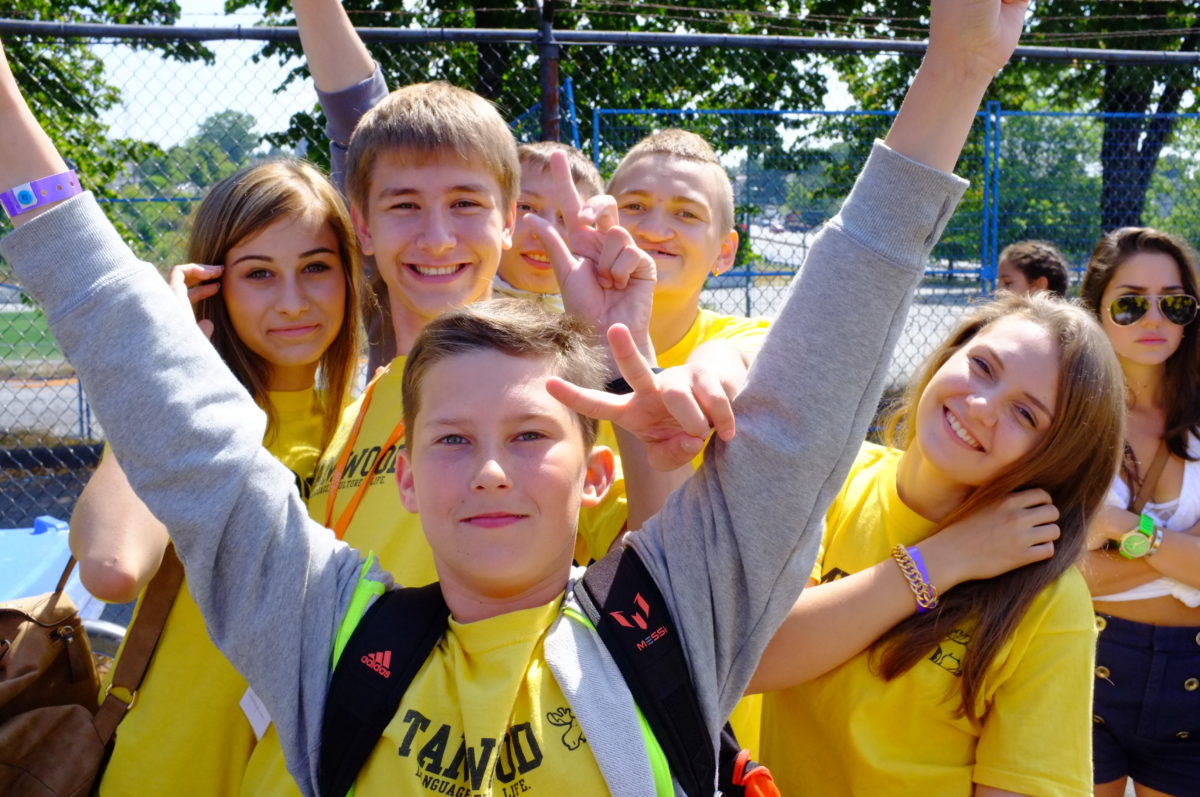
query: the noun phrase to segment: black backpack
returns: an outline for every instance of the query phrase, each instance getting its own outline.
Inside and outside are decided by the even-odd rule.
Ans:
[[[735,796],[778,793],[767,770],[756,763],[740,748],[728,723],[723,729],[717,762],[710,753],[712,747],[694,689],[680,639],[655,582],[634,550],[625,546],[619,555],[608,556],[591,565],[582,580],[581,604],[619,668],[634,699],[642,711],[666,757],[672,774],[690,797],[710,797],[717,765],[720,794]],[[400,588],[383,593],[369,608],[353,632],[333,672],[325,704],[318,771],[319,794],[323,797],[345,797],[399,706],[404,693],[444,633],[449,613],[437,583],[419,588]]]

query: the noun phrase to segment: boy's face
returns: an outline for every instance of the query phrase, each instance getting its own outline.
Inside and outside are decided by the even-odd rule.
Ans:
[[[1030,294],[1036,291],[1048,289],[1048,280],[1044,277],[1039,277],[1031,281],[1026,276],[1018,267],[1008,260],[1003,260],[999,263],[997,279],[1000,287],[1018,294]]]
[[[711,166],[662,154],[644,155],[621,169],[609,190],[616,200],[621,224],[629,230],[638,246],[650,254],[656,262],[658,281],[655,291],[657,313],[660,297],[695,304],[709,271],[723,272],[732,266],[737,248],[737,232],[720,230],[717,218],[718,201],[721,195],[718,177]]]
[[[420,406],[396,472],[402,499],[407,510],[419,514],[443,586],[488,602],[517,600],[529,594],[557,594],[565,585],[573,556],[579,507],[593,505],[603,496],[612,478],[613,458],[607,448],[586,452],[578,417],[546,392],[546,381],[553,373],[549,360],[509,355],[495,350],[475,350],[451,356],[431,365],[420,381]]]
[[[515,288],[536,293],[555,294],[561,292],[542,243],[522,217],[527,213],[535,214],[555,225],[565,235],[561,206],[558,200],[554,182],[548,168],[543,169],[535,165],[522,165],[521,191],[517,204],[517,213],[512,245],[501,257],[499,271],[501,277]]]
[[[465,305],[487,296],[502,252],[512,243],[513,209],[503,203],[499,182],[493,175],[452,154],[425,159],[399,150],[379,154],[371,171],[368,208],[352,208],[362,252],[374,256],[393,308],[401,307],[419,319],[430,320],[448,309]]]

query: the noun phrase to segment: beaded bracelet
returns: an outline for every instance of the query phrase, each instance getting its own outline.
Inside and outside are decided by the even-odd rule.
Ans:
[[[898,564],[914,595],[917,605],[917,613],[923,613],[937,606],[938,602],[937,590],[932,584],[920,553],[916,547],[908,548],[898,543],[891,551],[891,556]]]

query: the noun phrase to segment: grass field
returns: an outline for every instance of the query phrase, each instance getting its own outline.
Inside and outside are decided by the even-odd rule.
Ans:
[[[37,311],[0,311],[0,361],[12,367],[20,363],[32,364],[47,359],[59,360],[63,357],[48,330],[44,314]]]

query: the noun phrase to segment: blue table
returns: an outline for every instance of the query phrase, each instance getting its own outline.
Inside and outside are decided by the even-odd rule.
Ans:
[[[70,556],[67,523],[49,516],[36,518],[34,528],[0,529],[0,601],[36,595],[53,591]],[[77,568],[68,583],[67,592],[82,610],[84,604],[91,602],[90,597],[79,583]]]

